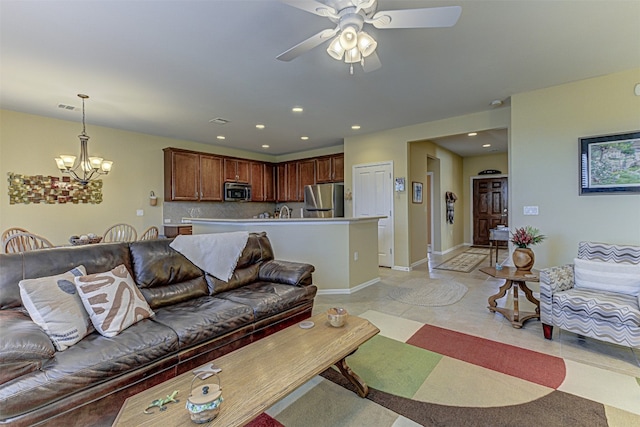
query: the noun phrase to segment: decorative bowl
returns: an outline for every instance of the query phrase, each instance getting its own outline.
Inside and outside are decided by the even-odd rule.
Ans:
[[[343,308],[337,307],[328,309],[327,316],[329,322],[331,326],[336,327],[342,327],[345,323],[348,316],[348,312]]]

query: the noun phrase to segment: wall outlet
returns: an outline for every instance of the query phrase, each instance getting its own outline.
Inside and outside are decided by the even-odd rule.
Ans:
[[[144,216],[144,210],[140,209],[136,211],[136,215],[139,216]]]
[[[171,219],[170,218],[166,218],[165,220],[164,218],[164,222],[165,224],[169,224],[171,223]]]
[[[357,262],[359,254],[356,250],[356,253],[355,251],[353,257],[355,262],[356,260]]]
[[[523,210],[523,214],[526,215],[538,215],[538,206],[524,206]]]

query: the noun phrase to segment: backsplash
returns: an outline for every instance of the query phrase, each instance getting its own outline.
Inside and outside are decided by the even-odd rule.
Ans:
[[[275,208],[278,209],[284,204],[280,203],[254,202],[163,202],[163,218],[165,225],[169,219],[171,224],[177,224],[181,223],[183,218],[213,218],[236,219],[244,219],[256,217],[267,212],[273,218]],[[285,203],[291,210],[291,218],[297,218],[301,217],[301,209],[304,203]]]

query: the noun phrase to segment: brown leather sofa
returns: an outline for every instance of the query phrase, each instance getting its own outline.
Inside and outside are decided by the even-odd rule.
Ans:
[[[225,283],[205,273],[169,246],[169,239],[130,243],[102,244],[41,250],[22,254],[0,254],[0,424],[21,426],[41,423],[53,425],[110,425],[126,397],[183,373],[310,316],[317,288],[312,283],[313,265],[275,260],[270,243],[265,233],[251,234],[231,279]],[[107,271],[122,264],[126,266],[155,314],[129,327],[113,338],[107,338],[95,332],[63,351],[56,351],[47,335],[30,318],[22,306],[18,284],[21,279],[51,276],[84,264],[88,274]]]

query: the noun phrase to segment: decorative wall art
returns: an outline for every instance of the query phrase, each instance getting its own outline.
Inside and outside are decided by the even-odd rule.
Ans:
[[[423,202],[423,183],[419,182],[412,182],[413,195],[412,200],[413,203],[419,204]]]
[[[446,222],[450,224],[454,224],[454,204],[457,200],[457,196],[452,192],[448,191],[445,193],[446,209]]]
[[[580,195],[595,194],[621,194],[640,193],[640,131],[628,133],[594,137],[580,138]]]
[[[76,181],[72,181],[69,176],[59,177],[38,175],[34,176],[30,176],[8,172],[8,192],[10,204],[36,204],[40,203],[51,204],[62,204],[71,203],[75,204],[84,203],[99,204],[103,201],[102,190],[102,180],[98,180],[90,181],[85,187]]]

